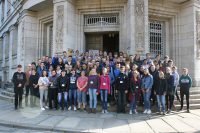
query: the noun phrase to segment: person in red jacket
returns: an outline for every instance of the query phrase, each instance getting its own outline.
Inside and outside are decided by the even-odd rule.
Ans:
[[[109,93],[110,95],[110,78],[107,72],[107,68],[103,68],[102,71],[103,74],[100,76],[100,87],[99,87],[101,95],[102,109],[102,113],[108,113],[107,108],[107,98]]]

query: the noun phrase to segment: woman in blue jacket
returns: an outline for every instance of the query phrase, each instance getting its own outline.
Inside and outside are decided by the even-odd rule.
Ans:
[[[151,91],[153,83],[153,76],[151,75],[150,74],[148,69],[144,69],[144,75],[142,79],[141,86],[142,92],[143,90],[144,104],[144,112],[142,113],[147,114],[151,114],[150,103],[150,99]]]

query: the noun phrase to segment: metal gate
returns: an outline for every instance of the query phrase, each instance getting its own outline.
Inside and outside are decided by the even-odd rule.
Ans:
[[[149,47],[150,53],[154,55],[158,55],[158,54],[162,56],[160,57],[164,57],[165,53],[166,43],[166,39],[165,24],[163,21],[151,20],[149,22]]]

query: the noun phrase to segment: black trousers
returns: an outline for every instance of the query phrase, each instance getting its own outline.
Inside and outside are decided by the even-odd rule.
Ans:
[[[53,108],[52,103],[53,101],[54,105],[54,109],[55,107],[57,110],[58,106],[58,96],[57,98],[58,95],[57,88],[49,88],[48,92],[49,104],[49,108],[52,109]]]
[[[167,94],[166,97],[166,101],[167,109],[170,109],[171,111],[174,101],[174,95],[172,94]]]
[[[186,95],[186,97],[187,109],[189,109],[189,88],[180,88],[181,104],[181,109],[183,109],[183,107],[184,95]]]
[[[22,105],[22,98],[23,92],[23,88],[14,87],[16,88],[14,88],[15,96],[15,108],[16,110],[18,108],[18,104],[20,108]]]
[[[121,113],[119,112],[125,113],[126,97],[126,95],[124,90],[120,91],[118,91],[117,102],[117,113]]]
[[[28,98],[30,90],[30,86],[28,85],[24,88],[26,89],[25,98],[25,103],[27,107],[28,104]]]

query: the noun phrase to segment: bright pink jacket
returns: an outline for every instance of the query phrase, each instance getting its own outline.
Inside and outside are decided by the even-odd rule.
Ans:
[[[110,94],[110,79],[109,75],[104,75],[106,76],[102,75],[100,77],[100,83],[99,81],[100,85],[99,89],[102,90],[108,90],[108,94]]]

